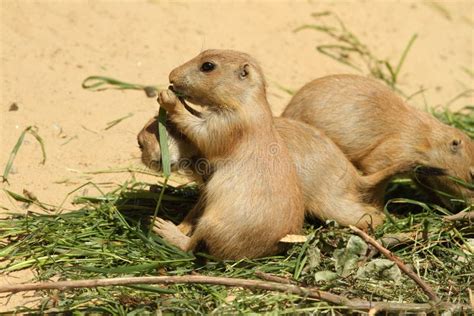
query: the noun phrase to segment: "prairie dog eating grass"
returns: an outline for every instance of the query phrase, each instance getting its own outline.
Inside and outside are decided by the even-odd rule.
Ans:
[[[169,78],[172,90],[166,90],[159,93],[158,102],[167,110],[169,119],[183,135],[187,137],[209,163],[213,173],[206,181],[198,204],[202,205],[202,213],[190,237],[186,236],[171,222],[159,220],[157,232],[165,239],[186,251],[204,248],[212,255],[221,259],[253,258],[276,254],[282,250],[279,240],[286,235],[299,233],[302,227],[304,216],[302,196],[294,166],[291,161],[286,147],[275,129],[271,112],[267,101],[264,77],[260,67],[252,57],[243,53],[227,50],[207,50],[171,72]],[[205,108],[199,116],[193,114],[186,106],[186,100]]]
[[[334,220],[341,225],[353,225],[365,230],[370,226],[375,228],[383,222],[385,216],[382,210],[383,190],[389,180],[397,173],[410,171],[416,164],[403,166],[395,165],[369,176],[361,176],[355,168],[336,145],[322,132],[307,124],[287,118],[274,118],[275,126],[278,132],[287,146],[291,157],[295,165],[303,193],[306,215],[324,220]],[[191,172],[196,182],[209,177],[208,170],[205,166],[200,165],[200,159],[196,159],[200,154],[196,147],[173,128],[167,128],[170,147],[170,155],[175,158],[174,163],[175,170],[183,168],[185,172]],[[147,122],[138,135],[138,141],[142,154],[142,161],[146,166],[159,171],[161,155],[160,145],[157,136],[157,119],[153,118]],[[189,233],[196,223],[200,213],[200,208],[198,204],[186,217],[178,227],[184,233]]]
[[[469,204],[474,202],[473,180],[474,176],[474,142],[458,129],[445,125],[429,114],[408,105],[390,89],[375,80],[355,75],[333,75],[317,79],[307,84],[294,95],[282,116],[302,121],[321,130],[336,143],[353,164],[365,174],[372,174],[397,165],[403,166],[416,162],[446,170],[444,176],[434,177],[417,176],[416,179],[426,188],[444,192],[454,196],[464,198]],[[457,177],[469,185],[464,186],[448,178]],[[438,195],[448,206],[450,201]]]

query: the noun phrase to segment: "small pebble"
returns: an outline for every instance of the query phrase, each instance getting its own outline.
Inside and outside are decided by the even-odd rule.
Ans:
[[[18,111],[19,109],[19,108],[16,102],[14,102],[10,105],[9,110],[10,111]]]

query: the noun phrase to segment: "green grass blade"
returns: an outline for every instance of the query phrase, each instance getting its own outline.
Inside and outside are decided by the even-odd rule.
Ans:
[[[153,215],[152,220],[149,227],[148,234],[149,236],[153,228],[154,223],[158,214],[159,209],[162,203],[163,198],[165,190],[167,186],[167,184],[169,177],[166,177],[164,181],[164,183],[161,189],[159,198],[155,207],[155,209]]]
[[[14,199],[17,201],[25,203],[32,203],[35,201],[31,199],[18,194],[8,190],[4,189],[4,193],[5,192],[9,195]]]
[[[159,86],[137,84],[129,83],[118,80],[113,78],[102,76],[88,76],[82,83],[82,87],[89,90],[94,91],[101,91],[109,89],[128,90],[143,90],[148,97],[155,97]]]
[[[294,280],[298,280],[305,265],[307,259],[306,252],[307,248],[309,247],[310,243],[313,239],[315,234],[313,233],[309,235],[306,241],[303,245],[299,255],[296,261],[294,274],[293,275]]]
[[[150,234],[157,216],[162,200],[163,200],[164,192],[167,186],[167,183],[171,173],[171,166],[169,156],[168,136],[167,132],[166,125],[167,114],[165,108],[160,108],[158,118],[158,136],[160,144],[161,154],[161,162],[163,173],[164,179],[165,177],[164,183],[161,189],[160,195],[155,209],[149,229],[148,233]]]
[[[97,76],[93,75],[95,76],[90,76],[85,79],[82,83],[82,88],[95,91],[107,89],[111,88],[122,89],[127,89],[142,90],[145,86],[137,84],[129,83],[125,82],[112,78],[104,76]]]
[[[402,66],[403,66],[404,63],[408,53],[418,36],[418,34],[414,34],[410,39],[402,54],[400,59],[398,63],[394,72],[394,82],[396,82]]]
[[[165,109],[160,108],[158,118],[158,126],[159,138],[161,153],[161,163],[164,177],[167,178],[171,175],[171,167],[169,155],[168,137],[168,133],[166,127],[167,114]]]
[[[3,182],[8,182],[8,177],[11,171],[12,166],[16,156],[20,148],[23,143],[26,133],[30,133],[37,140],[40,145],[42,152],[43,159],[40,163],[45,165],[46,159],[46,153],[44,143],[42,139],[36,131],[33,126],[28,126],[21,134],[16,143],[10,154],[9,159],[7,163],[2,176]]]
[[[44,165],[46,161],[47,157],[43,140],[39,135],[34,128],[32,128],[27,131],[32,135],[33,135],[40,145],[40,146],[42,153],[42,160],[40,163]]]
[[[122,117],[109,122],[108,122],[106,127],[105,130],[109,130],[110,129],[124,120],[133,116],[135,114],[131,113],[128,113],[128,114]]]
[[[176,292],[175,290],[169,289],[164,288],[156,286],[140,285],[131,285],[126,287],[131,288],[137,290],[161,294],[175,294]]]
[[[14,147],[10,154],[10,156],[5,168],[2,176],[3,182],[8,182],[8,176],[10,172],[13,165],[14,160],[23,142],[28,129],[32,127],[27,127],[21,134],[17,141],[17,142]]]
[[[101,268],[85,266],[77,266],[76,268],[86,271],[105,274],[127,274],[148,271],[155,269],[161,266],[163,266],[163,262],[154,262],[152,263],[144,264],[127,266],[111,268]]]

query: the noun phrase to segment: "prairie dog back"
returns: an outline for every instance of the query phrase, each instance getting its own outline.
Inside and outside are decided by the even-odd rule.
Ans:
[[[309,83],[296,93],[281,116],[302,121],[324,131],[341,149],[355,166],[365,173],[370,174],[398,164],[403,165],[410,162],[416,162],[446,170],[447,176],[441,177],[419,177],[418,179],[429,187],[463,198],[472,204],[474,197],[473,191],[450,180],[448,176],[457,177],[472,185],[474,174],[474,143],[467,135],[456,129],[440,122],[429,114],[408,105],[389,88],[372,79],[354,75],[334,75],[317,79]]]

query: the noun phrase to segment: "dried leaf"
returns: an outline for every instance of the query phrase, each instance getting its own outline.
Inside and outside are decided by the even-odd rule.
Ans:
[[[315,246],[313,246],[309,248],[307,252],[308,258],[308,266],[310,270],[312,270],[318,267],[319,267],[321,260],[321,253],[319,248]]]
[[[281,238],[279,242],[286,243],[303,243],[307,241],[307,237],[303,235],[299,235],[289,234],[282,238]]]
[[[396,281],[400,280],[401,276],[401,272],[397,265],[393,261],[386,259],[374,259],[362,267],[359,268],[356,275],[356,278],[363,279],[370,279],[390,281]]]
[[[335,265],[336,269],[336,272],[342,276],[348,276],[351,272],[357,268],[357,264],[366,253],[368,248],[367,244],[358,236],[351,236],[347,244],[345,249],[338,249],[334,251],[334,257],[336,261]]]
[[[326,271],[320,271],[316,273],[315,273],[314,277],[315,281],[323,281],[328,282],[333,280],[339,277],[337,273],[330,271],[324,270]]]

